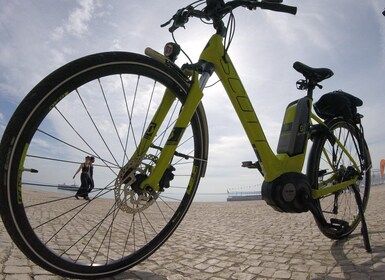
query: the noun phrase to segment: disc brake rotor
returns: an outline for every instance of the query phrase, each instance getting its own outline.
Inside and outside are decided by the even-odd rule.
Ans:
[[[131,161],[123,167],[115,181],[115,200],[120,210],[133,214],[143,211],[152,205],[156,200],[160,192],[144,190],[140,188],[140,184],[151,174],[152,169],[158,158],[153,155],[146,155],[143,157],[138,157]]]

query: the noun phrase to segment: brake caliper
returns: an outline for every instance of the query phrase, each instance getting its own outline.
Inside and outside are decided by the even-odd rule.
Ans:
[[[164,191],[165,188],[169,188],[170,186],[170,180],[171,182],[174,178],[174,174],[173,171],[177,170],[171,165],[169,165],[169,166],[165,171],[159,183],[160,189],[162,191]]]

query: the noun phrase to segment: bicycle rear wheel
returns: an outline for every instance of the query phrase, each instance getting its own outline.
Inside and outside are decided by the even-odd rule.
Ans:
[[[369,199],[371,176],[371,164],[370,155],[364,138],[362,134],[358,129],[356,125],[341,118],[330,120],[327,125],[334,136],[345,148],[349,155],[334,141],[328,135],[321,133],[315,136],[309,159],[307,172],[312,188],[318,190],[352,179],[355,175],[360,178],[356,183],[359,188],[364,211]],[[343,238],[352,233],[359,223],[360,219],[358,207],[353,188],[351,185],[343,189],[320,198],[315,202],[320,212],[320,216],[315,215],[317,224],[322,233],[329,238],[334,239],[338,239]]]
[[[15,112],[6,129],[0,147],[0,190],[1,216],[10,235],[21,250],[37,264],[56,274],[77,278],[104,277],[121,272],[141,262],[163,244],[181,222],[192,201],[205,168],[207,156],[207,142],[206,121],[202,104],[198,107],[177,148],[177,154],[169,164],[175,169],[165,177],[164,190],[157,193],[155,199],[131,184],[118,179],[120,171],[127,163],[144,135],[166,89],[175,94],[176,98],[149,150],[139,164],[143,168],[134,175],[141,179],[149,175],[162,148],[165,144],[188,91],[188,82],[164,65],[147,57],[131,53],[111,52],[88,56],[70,63],[54,72],[37,85],[26,97]],[[76,199],[73,192],[67,190],[72,183],[72,177],[87,154],[95,157],[94,174],[95,187],[90,193],[91,201]]]

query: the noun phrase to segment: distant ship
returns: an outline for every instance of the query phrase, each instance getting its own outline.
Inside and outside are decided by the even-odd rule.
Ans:
[[[64,183],[62,184],[58,184],[57,188],[61,190],[76,191],[79,189],[79,186],[75,184],[69,185],[68,185]]]
[[[229,193],[228,198],[227,196],[227,201],[245,201],[256,200],[260,200],[262,199],[262,195],[258,192],[239,192],[237,193]]]

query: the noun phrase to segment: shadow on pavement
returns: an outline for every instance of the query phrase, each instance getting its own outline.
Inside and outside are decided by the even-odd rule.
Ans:
[[[152,279],[163,280],[167,280],[167,277],[156,274],[149,272],[138,271],[132,270],[128,270],[124,272],[123,272],[112,277],[102,278],[99,280],[139,280]]]
[[[331,277],[329,275],[328,279],[351,279],[353,273],[357,277],[361,277],[357,274],[361,274],[366,279],[373,279],[368,275],[372,275],[378,271],[378,274],[383,276],[385,272],[385,264],[381,261],[385,256],[385,245],[379,245],[371,241],[372,249],[371,253],[366,252],[362,235],[359,233],[354,233],[347,238],[335,241],[331,247],[331,253],[336,261],[334,268],[337,271],[341,271],[344,277],[345,278]],[[354,238],[360,239],[360,243],[354,244],[351,246],[344,246]],[[357,255],[356,250],[362,250],[364,254]],[[378,232],[369,232],[369,237],[374,234],[382,234]]]

